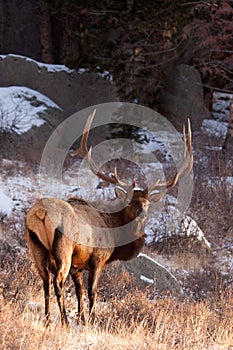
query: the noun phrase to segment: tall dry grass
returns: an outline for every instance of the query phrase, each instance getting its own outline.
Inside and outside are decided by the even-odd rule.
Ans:
[[[232,199],[231,190],[221,178],[230,174],[220,155],[214,156],[207,162],[200,162],[195,169],[196,178],[191,209],[192,215],[203,230],[212,245],[213,255],[200,271],[195,270],[194,264],[185,260],[182,255],[184,269],[191,265],[187,277],[183,278],[183,285],[188,297],[180,298],[155,298],[156,291],[149,289],[135,281],[127,272],[116,270],[116,265],[109,266],[100,282],[98,299],[94,323],[83,326],[76,325],[75,314],[76,302],[73,285],[68,282],[66,288],[66,298],[70,324],[69,329],[63,329],[60,324],[60,319],[55,297],[53,292],[51,309],[52,315],[52,322],[49,328],[45,328],[43,323],[44,305],[42,283],[35,271],[31,269],[30,264],[26,257],[11,246],[4,247],[0,244],[1,259],[0,280],[0,349],[5,350],[23,349],[28,350],[40,349],[95,350],[159,350],[168,349],[189,350],[210,350],[233,349],[233,305],[232,278],[229,272],[223,274],[222,257],[230,258],[232,247],[232,214]],[[4,225],[4,232],[12,232],[12,220],[10,226]],[[207,186],[209,180],[218,182],[212,187]]]
[[[73,320],[69,329],[62,329],[58,320],[53,322],[48,329],[44,328],[40,310],[31,310],[27,307],[23,308],[19,303],[6,304],[1,308],[0,319],[0,331],[1,337],[0,346],[2,350],[17,349],[83,349],[127,349],[154,349],[233,349],[233,297],[228,295],[214,303],[206,301],[200,303],[188,301],[181,303],[171,299],[148,301],[142,293],[130,293],[123,301],[112,301],[105,305],[98,305],[96,318],[93,325],[76,326]]]
[[[220,293],[214,293],[208,299],[197,301],[186,298],[182,300],[177,298],[150,299],[150,294],[147,290],[139,289],[128,273],[124,272],[115,276],[108,275],[107,270],[101,283],[105,283],[104,288],[100,288],[99,296],[96,308],[96,316],[93,323],[82,326],[77,325],[74,315],[76,304],[73,285],[67,282],[66,291],[67,308],[71,327],[63,329],[60,324],[60,319],[57,305],[53,292],[52,301],[52,324],[46,329],[43,322],[44,306],[42,286],[40,279],[28,271],[28,266],[22,263],[15,271],[15,276],[4,292],[0,302],[0,349],[5,350],[23,349],[27,350],[42,349],[93,350],[102,349],[111,350],[176,349],[182,350],[193,349],[233,349],[233,295],[229,289],[225,289]],[[107,296],[108,286],[110,290]],[[14,293],[16,287],[18,292]]]

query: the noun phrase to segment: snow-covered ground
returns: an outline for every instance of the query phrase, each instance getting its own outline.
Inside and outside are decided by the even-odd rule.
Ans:
[[[0,215],[7,215],[9,218],[13,213],[17,215],[17,220],[23,220],[22,214],[25,212],[25,208],[28,208],[29,204],[36,200],[39,196],[38,186],[36,176],[26,168],[24,164],[20,162],[4,159],[1,161],[0,184]]]
[[[167,208],[160,213],[158,217],[155,217],[153,214],[149,216],[145,231],[147,236],[146,239],[147,244],[149,245],[153,242],[163,242],[165,237],[168,238],[174,236],[181,236],[192,237],[198,240],[207,249],[211,249],[211,244],[205,237],[204,233],[201,229],[197,224],[189,215],[180,213],[179,209],[173,204],[176,202],[176,199],[168,195],[168,204]]]
[[[229,123],[216,120],[208,119],[204,119],[202,125],[202,131],[209,136],[214,136],[218,138],[225,138],[227,131],[228,124]]]
[[[12,200],[10,197],[5,194],[1,188],[0,189],[0,213],[5,214],[8,216],[11,214],[13,205]]]
[[[214,91],[213,95],[212,114],[211,112],[212,119],[204,119],[202,124],[202,128],[203,133],[208,135],[209,136],[213,136],[215,137],[224,139],[226,136],[228,125],[229,116],[230,110],[230,104],[233,98],[233,94]]]
[[[11,86],[9,87],[0,87],[0,130],[15,132],[18,134],[20,134],[30,130],[33,125],[37,126],[41,126],[44,122],[43,118],[39,114],[45,112],[49,107],[54,108],[60,109],[61,108],[50,99],[42,94],[36,91],[26,87],[20,86]]]

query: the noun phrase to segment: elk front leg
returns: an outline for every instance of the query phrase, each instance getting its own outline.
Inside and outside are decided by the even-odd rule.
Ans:
[[[78,317],[82,323],[85,323],[84,306],[83,296],[84,288],[83,275],[82,270],[78,270],[73,267],[72,266],[70,273],[74,283],[75,287],[78,304]]]
[[[94,317],[94,313],[93,310],[96,300],[97,292],[98,282],[104,266],[100,265],[102,266],[99,266],[89,270],[88,281],[88,288],[89,306],[89,314],[93,320]]]

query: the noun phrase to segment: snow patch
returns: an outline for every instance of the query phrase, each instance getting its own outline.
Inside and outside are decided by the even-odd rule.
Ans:
[[[224,122],[220,122],[216,120],[206,119],[204,119],[202,123],[201,129],[203,132],[204,133],[210,136],[214,136],[220,138],[225,138],[226,136],[228,125],[228,123]]]
[[[203,132],[204,133],[210,136],[213,136],[219,138],[225,138],[226,136],[227,131],[230,112],[230,106],[233,98],[233,94],[231,93],[226,93],[217,91],[213,91],[213,96],[212,110],[211,114],[213,118],[214,119],[207,119],[203,120],[202,126],[201,128]]]
[[[53,108],[62,109],[50,99],[44,95],[36,91],[26,87],[20,86],[11,86],[9,87],[0,87],[0,130],[15,132],[18,134],[21,134],[28,131],[33,125],[37,126],[41,126],[45,122],[39,115],[39,113],[45,112],[49,107]]]
[[[141,274],[140,279],[145,282],[153,285],[154,284],[154,280],[152,279],[150,279],[142,275]]]
[[[111,81],[111,82],[113,81],[113,77],[111,73],[110,75],[110,72],[106,70],[102,70],[104,71],[100,71],[99,70],[98,75],[104,79],[105,80]]]
[[[89,70],[88,68],[79,68],[77,71],[79,75],[80,73],[80,75],[85,73],[90,71]]]
[[[35,63],[38,67],[40,69],[45,69],[49,72],[53,72],[51,73],[58,72],[65,72],[69,74],[73,73],[75,71],[72,69],[70,69],[64,65],[47,64],[42,62],[37,61],[31,58],[25,56],[13,54],[9,54],[7,55],[0,55],[0,59],[5,59],[8,57],[13,57],[22,59],[26,61]]]
[[[12,210],[12,202],[11,198],[6,195],[0,187],[0,213],[5,214],[8,216],[11,214]]]
[[[146,243],[149,245],[154,242],[160,242],[174,235],[178,236],[182,236],[193,237],[200,241],[205,246],[210,250],[210,244],[204,235],[203,231],[200,229],[195,220],[194,220],[189,216],[181,213],[178,208],[175,207],[176,202],[172,196],[168,196],[169,198],[169,204],[166,211],[161,212],[158,216],[154,215],[150,215],[146,224],[145,230],[146,236]]]
[[[214,119],[221,121],[228,122],[229,118],[230,109],[230,105],[233,98],[233,94],[231,93],[227,93],[216,91],[214,91],[213,94],[212,115]]]

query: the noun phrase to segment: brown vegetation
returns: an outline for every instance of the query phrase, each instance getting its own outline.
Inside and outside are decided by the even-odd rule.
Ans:
[[[141,284],[121,268],[119,263],[114,263],[108,266],[101,277],[99,293],[96,306],[98,316],[93,323],[82,327],[76,325],[74,310],[76,301],[75,291],[69,276],[66,283],[67,312],[71,327],[67,329],[62,329],[59,320],[59,310],[54,299],[51,303],[51,314],[52,324],[45,330],[43,312],[44,307],[43,292],[40,279],[26,254],[14,246],[1,241],[0,250],[1,259],[0,280],[0,349],[23,349],[27,350],[42,349],[97,350],[102,349],[143,350],[168,349],[191,350],[230,350],[233,345],[233,316],[232,273],[228,266],[232,258],[232,224],[230,220],[232,208],[229,189],[221,178],[230,172],[226,166],[227,160],[222,158],[221,152],[213,151],[205,153],[208,158],[204,163],[196,163],[195,172],[198,176],[191,207],[192,215],[204,231],[207,239],[212,243],[210,256],[203,265],[198,257],[195,264],[190,260],[190,256],[185,253],[177,259],[170,251],[168,254],[169,268],[181,282],[185,293],[183,298],[159,298],[153,286]],[[12,223],[12,217],[4,221],[3,234],[21,241],[21,248],[26,246],[21,235]],[[195,154],[196,159],[203,156],[203,139],[197,136],[194,141],[198,143]],[[204,180],[216,180],[216,187],[209,188]],[[29,167],[24,175],[28,176]],[[86,275],[84,281],[86,285]]]
[[[233,296],[230,288],[223,291],[219,285],[209,298],[198,302],[188,298],[182,301],[176,298],[152,299],[152,290],[140,289],[130,275],[125,272],[120,272],[116,266],[109,266],[110,270],[103,276],[105,284],[114,286],[114,297],[105,287],[106,297],[111,298],[111,302],[106,303],[103,297],[97,302],[98,316],[92,324],[88,324],[84,327],[77,326],[73,319],[72,313],[69,311],[69,316],[71,327],[67,329],[62,329],[59,323],[59,318],[56,304],[52,303],[52,322],[49,328],[44,328],[43,319],[41,311],[43,307],[43,298],[40,286],[40,281],[33,276],[29,279],[27,259],[20,261],[15,266],[15,273],[11,288],[18,288],[15,280],[21,280],[21,285],[17,295],[10,297],[6,291],[5,298],[0,300],[0,346],[2,350],[15,349],[22,349],[29,350],[40,349],[44,350],[50,348],[51,350],[61,348],[73,350],[118,349],[131,350],[178,349],[182,350],[191,349],[199,350],[208,349],[231,349],[233,342]],[[68,292],[68,306],[72,309],[75,298],[73,290],[68,282],[67,288]]]

